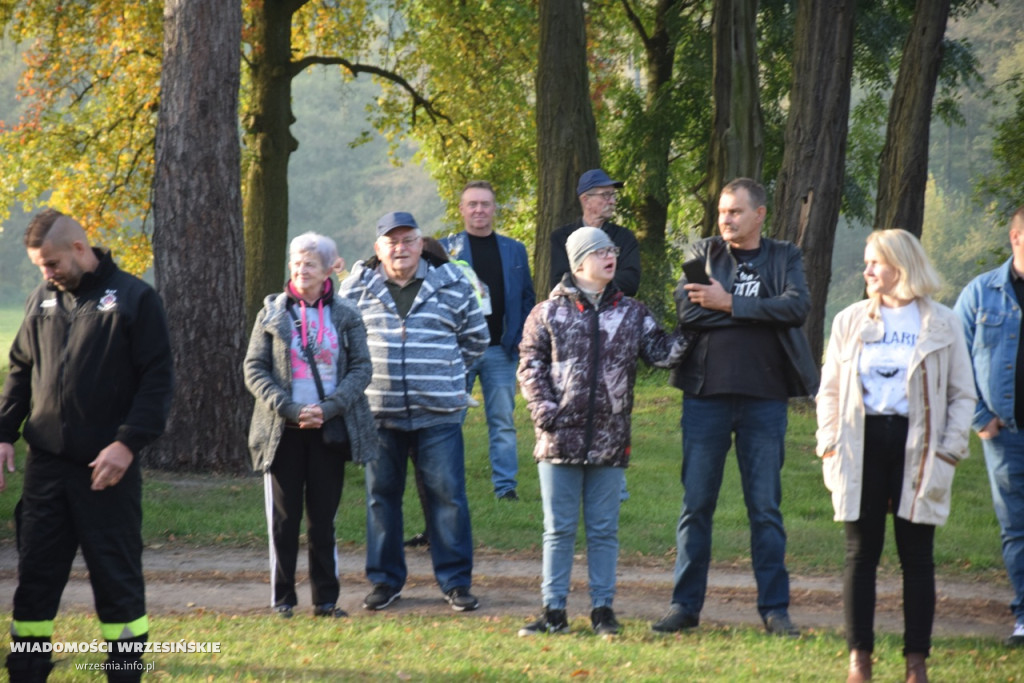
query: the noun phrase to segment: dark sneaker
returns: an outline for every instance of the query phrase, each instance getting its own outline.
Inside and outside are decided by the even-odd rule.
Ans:
[[[471,594],[468,587],[464,586],[459,586],[449,590],[445,595],[445,599],[451,606],[454,611],[471,611],[476,610],[479,606],[479,602],[477,598]]]
[[[670,633],[695,628],[699,625],[699,615],[684,611],[680,605],[673,604],[668,613],[660,620],[651,625],[652,630],[657,632]]]
[[[607,636],[620,634],[621,626],[617,620],[613,611],[610,606],[594,608],[591,613],[591,620],[593,629],[597,635]]]
[[[514,502],[518,502],[520,499],[515,489],[511,489],[498,496],[497,495],[497,500],[502,501]]]
[[[569,626],[565,609],[550,609],[545,606],[543,614],[538,620],[518,630],[518,636],[525,637],[541,634],[555,634],[569,632]]]
[[[319,617],[344,618],[349,616],[347,612],[337,607],[335,603],[324,603],[319,605],[315,605],[313,611],[313,617]]]
[[[293,606],[286,604],[282,604],[274,606],[274,611],[279,617],[283,618],[288,619],[292,618],[293,614]]]
[[[786,611],[779,611],[770,613],[764,617],[764,623],[767,632],[772,635],[797,638],[800,634],[799,630],[795,627]]]
[[[416,534],[402,543],[406,547],[414,547],[429,546],[429,539],[425,531],[424,532]]]
[[[1024,621],[1017,621],[1011,634],[1005,641],[1006,645],[1013,647],[1024,647]]]
[[[364,609],[374,611],[381,610],[389,606],[401,596],[401,589],[393,587],[389,585],[381,583],[375,585],[371,593],[366,596],[363,603]]]

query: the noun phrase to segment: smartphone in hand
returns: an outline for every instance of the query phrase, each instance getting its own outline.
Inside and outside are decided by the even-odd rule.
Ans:
[[[706,285],[710,285],[711,282],[705,270],[705,261],[696,258],[684,262],[683,269],[688,283]]]

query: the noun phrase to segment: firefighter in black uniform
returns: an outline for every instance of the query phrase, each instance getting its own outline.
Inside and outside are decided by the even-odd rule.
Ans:
[[[78,546],[86,560],[108,658],[105,664],[108,681],[138,681],[141,676],[141,646],[149,637],[142,569],[140,450],[163,432],[172,396],[172,362],[166,318],[160,298],[151,286],[117,268],[109,253],[90,247],[84,228],[73,219],[49,208],[34,217],[24,233],[29,260],[39,267],[45,280],[28,298],[24,319],[10,352],[10,369],[0,399],[0,490],[4,489],[4,471],[14,471],[14,444],[22,427],[27,446],[23,492],[16,509],[20,580],[14,596],[11,651],[6,660],[11,681],[44,681],[52,668],[50,647],[56,613]]]

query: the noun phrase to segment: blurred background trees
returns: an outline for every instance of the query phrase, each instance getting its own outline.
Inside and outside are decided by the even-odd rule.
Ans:
[[[221,295],[239,303],[249,320],[261,298],[283,284],[287,239],[314,229],[334,237],[348,263],[370,255],[375,219],[389,210],[410,209],[429,233],[459,229],[456,206],[465,181],[488,178],[498,189],[499,229],[526,242],[543,262],[548,234],[570,215],[579,215],[572,179],[598,162],[615,178],[625,180],[616,221],[636,231],[645,263],[640,297],[671,322],[671,293],[687,242],[714,229],[718,188],[738,172],[760,178],[769,188],[769,234],[793,240],[803,248],[815,306],[806,331],[818,351],[834,310],[861,295],[860,263],[866,230],[903,226],[920,234],[948,282],[942,296],[949,302],[970,277],[1004,257],[1008,211],[1024,201],[1024,51],[1019,40],[1024,4],[981,0],[589,0],[382,0],[243,0],[239,35],[240,77],[237,112],[241,209],[226,201],[210,216],[211,249],[244,250],[245,284],[228,283]],[[0,304],[17,304],[38,276],[27,264],[20,241],[26,214],[50,204],[78,217],[125,267],[146,274],[153,265],[156,176],[187,170],[155,164],[156,134],[171,76],[163,73],[165,20],[165,3],[0,0],[0,80],[9,96],[0,99],[0,213],[6,220],[0,238]],[[568,86],[560,59],[570,33],[583,39],[574,68],[580,89]],[[166,229],[186,231],[188,222],[177,215]],[[156,273],[166,297],[173,288]]]

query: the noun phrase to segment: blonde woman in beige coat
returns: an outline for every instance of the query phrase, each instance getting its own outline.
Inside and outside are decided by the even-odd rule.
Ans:
[[[822,459],[825,484],[831,492],[836,521],[844,522],[846,545],[844,600],[847,640],[851,652],[848,682],[871,680],[876,572],[884,542],[887,513],[894,512],[894,533],[903,576],[904,635],[907,681],[927,681],[925,661],[930,649],[935,600],[933,548],[935,526],[945,523],[950,511],[950,491],[956,464],[968,455],[968,434],[976,399],[971,364],[962,328],[950,309],[929,298],[941,283],[916,237],[901,229],[873,231],[866,242],[864,276],[868,298],[844,309],[834,318],[817,400],[817,453]]]

